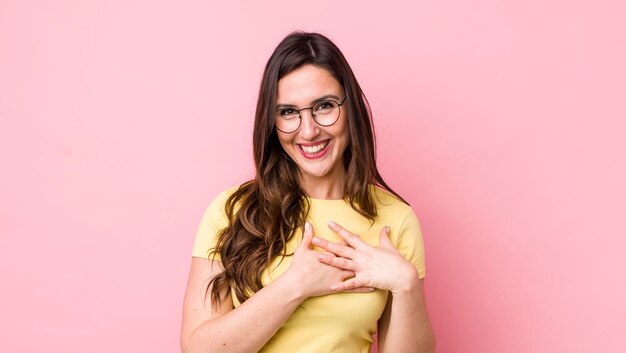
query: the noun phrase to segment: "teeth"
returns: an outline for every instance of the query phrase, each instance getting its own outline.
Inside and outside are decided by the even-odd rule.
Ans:
[[[306,146],[300,145],[300,146],[304,152],[311,154],[313,154],[317,153],[323,149],[325,148],[328,143],[328,141],[325,142],[315,146]]]

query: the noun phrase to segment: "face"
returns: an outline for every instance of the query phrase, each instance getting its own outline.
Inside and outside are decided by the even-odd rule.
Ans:
[[[311,114],[311,109],[302,110],[300,126],[295,132],[285,133],[277,130],[279,140],[283,148],[296,164],[300,170],[305,183],[310,185],[318,181],[344,182],[345,168],[343,164],[343,154],[349,143],[348,121],[345,104],[340,109],[340,114],[338,119],[333,125],[325,127],[316,123]],[[298,109],[312,106],[319,98],[326,97],[341,102],[345,94],[341,84],[325,69],[311,65],[304,65],[285,76],[278,82],[277,106],[285,105],[294,106]]]

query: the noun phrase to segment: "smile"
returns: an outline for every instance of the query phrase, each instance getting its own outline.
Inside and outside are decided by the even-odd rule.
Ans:
[[[313,145],[306,145],[298,144],[300,150],[304,157],[310,159],[314,159],[322,157],[326,153],[330,140],[325,140]]]

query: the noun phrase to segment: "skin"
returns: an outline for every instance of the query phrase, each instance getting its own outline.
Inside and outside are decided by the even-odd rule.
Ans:
[[[434,352],[434,337],[427,314],[423,291],[423,283],[412,264],[397,251],[389,240],[389,227],[384,227],[380,234],[380,247],[372,247],[339,225],[332,222],[328,226],[343,239],[334,243],[315,237],[313,227],[306,222],[302,240],[294,254],[291,265],[286,272],[254,295],[235,310],[229,294],[219,307],[212,306],[210,299],[204,297],[207,279],[223,271],[221,262],[193,257],[183,307],[183,319],[181,333],[181,346],[184,353],[207,352],[257,352],[269,340],[302,302],[308,298],[340,292],[368,292],[376,288],[389,290],[391,294],[379,323],[379,352]],[[318,126],[310,114],[310,110],[303,110],[301,126],[293,134],[277,133],[281,144],[301,170],[303,188],[311,198],[340,199],[343,194],[343,182],[346,173],[341,158],[349,142],[348,124],[345,109],[341,109],[341,115],[334,125],[328,127]],[[279,81],[277,103],[305,107],[311,106],[314,100],[329,94],[343,98],[343,89],[327,70],[307,65],[294,71]],[[312,161],[304,158],[298,150],[301,143],[312,143],[330,138],[329,151],[321,158]],[[311,249],[313,244],[326,250],[322,253]]]
[[[359,236],[350,232],[339,225],[331,221],[328,226],[343,240],[337,244],[315,236],[311,242],[327,251],[318,255],[319,261],[334,267],[354,272],[356,276],[331,286],[331,290],[340,291],[368,287],[388,290],[390,294],[386,307],[378,323],[379,352],[435,352],[435,337],[428,316],[423,289],[424,281],[419,276],[414,266],[400,254],[389,239],[390,228],[386,226],[380,231],[380,247],[374,247],[362,241]]]
[[[343,165],[342,156],[350,141],[348,128],[347,113],[344,105],[340,111],[340,115],[336,123],[328,127],[320,126],[314,120],[309,109],[301,111],[301,123],[299,129],[292,133],[285,133],[278,131],[278,138],[283,148],[296,164],[301,172],[301,184],[304,190],[311,198],[328,199],[341,199],[343,194],[343,181],[345,177],[345,169]],[[302,108],[311,106],[314,100],[327,95],[334,95],[339,102],[346,95],[341,85],[327,70],[311,65],[305,65],[279,80],[277,95],[277,105],[291,105]],[[328,151],[322,158],[311,160],[304,157],[300,151],[299,144],[309,144],[329,139]]]

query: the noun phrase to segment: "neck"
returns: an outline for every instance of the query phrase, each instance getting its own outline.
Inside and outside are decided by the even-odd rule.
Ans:
[[[322,177],[303,176],[301,180],[301,186],[304,191],[310,198],[319,199],[334,199],[338,200],[343,198],[345,175],[346,174],[344,168],[339,168],[335,171]]]

